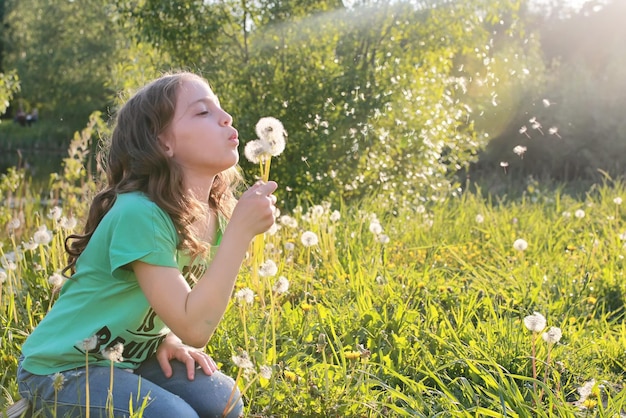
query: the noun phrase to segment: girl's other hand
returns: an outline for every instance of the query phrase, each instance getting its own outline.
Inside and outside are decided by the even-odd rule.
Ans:
[[[172,360],[177,360],[186,365],[188,379],[193,381],[195,376],[196,364],[201,368],[206,375],[211,375],[218,370],[217,366],[213,359],[207,354],[202,351],[202,350],[185,345],[178,337],[170,334],[164,340],[157,349],[156,357],[165,376],[169,379],[172,375],[172,368],[170,362]]]

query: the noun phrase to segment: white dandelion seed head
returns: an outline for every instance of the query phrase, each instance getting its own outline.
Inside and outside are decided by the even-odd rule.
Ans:
[[[329,219],[333,222],[334,222],[338,221],[341,217],[341,215],[339,211],[338,210],[334,210],[331,214]]]
[[[544,341],[550,344],[554,344],[560,341],[560,340],[562,336],[562,332],[560,328],[556,327],[550,327],[547,331],[542,334],[542,337]]]
[[[378,221],[372,221],[369,226],[369,231],[375,235],[378,235],[382,233],[383,232],[383,228],[382,227]]]
[[[554,127],[549,128],[548,132],[549,132],[550,135],[554,135],[558,134],[558,127],[552,126]]]
[[[47,228],[45,225],[43,225],[39,227],[39,229],[34,233],[33,240],[33,241],[39,245],[45,245],[49,244],[52,239],[52,234]]]
[[[259,367],[259,375],[265,379],[269,380],[270,379],[271,379],[273,371],[271,366],[263,365]]]
[[[56,288],[60,287],[63,283],[64,283],[65,279],[60,273],[53,273],[48,279],[48,283],[52,286]]]
[[[258,164],[259,163],[266,160],[270,155],[269,150],[266,143],[259,140],[254,140],[247,143],[244,148],[244,156],[252,163]]]
[[[53,206],[48,213],[47,217],[52,220],[56,221],[60,219],[62,215],[62,208],[58,206]]]
[[[34,250],[38,247],[38,244],[33,241],[35,240],[31,239],[28,243],[24,242],[22,242],[22,249],[25,250],[33,251]]]
[[[584,383],[581,387],[577,388],[577,390],[580,396],[579,402],[584,402],[593,393],[593,389],[596,383],[596,379],[591,379],[591,380]]]
[[[295,228],[299,225],[296,219],[288,215],[283,215],[279,217],[279,222],[283,225],[290,228]]]
[[[509,165],[509,163],[505,161],[501,161],[503,162],[500,162],[500,166],[504,168],[508,167]]]
[[[526,133],[527,132],[527,128],[525,125],[523,126],[519,129],[519,133],[522,134]]]
[[[108,347],[102,350],[101,353],[103,357],[115,363],[119,363],[124,361],[123,355],[124,347],[122,343],[117,343],[112,347]]]
[[[617,205],[621,205],[623,201],[622,198],[618,196],[613,199],[613,202]]]
[[[551,103],[549,99],[543,99],[542,102],[544,107],[546,107],[546,108],[550,106],[551,104]]]
[[[92,335],[91,337],[84,339],[81,343],[82,348],[86,351],[90,351],[94,350],[97,346],[98,340],[98,336],[96,335]]]
[[[7,280],[8,276],[8,275],[4,269],[0,268],[0,285],[4,283]]]
[[[19,218],[13,218],[7,223],[7,227],[10,233],[21,227],[21,222]]]
[[[288,279],[287,278],[283,276],[279,276],[278,280],[277,280],[272,289],[275,293],[279,294],[283,294],[287,292],[290,284]]]
[[[479,224],[484,222],[484,216],[481,214],[477,214],[475,218],[476,223],[480,223]]]
[[[235,299],[240,303],[244,302],[248,304],[248,305],[252,305],[254,301],[254,292],[249,288],[246,287],[241,289],[235,293]]]
[[[571,212],[567,211],[563,211],[562,214],[563,217],[566,218],[571,218],[572,215]]]
[[[525,327],[529,330],[537,333],[542,331],[546,326],[547,322],[544,316],[537,312],[533,312],[533,314],[525,317],[523,320]]]
[[[306,231],[302,234],[301,239],[301,241],[304,246],[309,247],[317,245],[319,241],[318,237],[314,232],[310,231]]]
[[[528,247],[528,243],[523,239],[516,239],[513,244],[513,248],[518,251],[525,251]]]
[[[292,242],[286,242],[284,245],[285,250],[289,252],[292,252],[295,248],[295,244]]]
[[[581,209],[579,209],[574,212],[574,216],[579,219],[581,219],[585,217],[585,211]]]
[[[77,222],[76,218],[72,216],[68,217],[63,216],[59,221],[59,226],[64,229],[67,230],[72,230],[76,227],[77,223]]]
[[[388,235],[384,234],[381,234],[377,236],[377,238],[378,242],[382,244],[386,244],[390,242],[390,238]]]
[[[63,387],[65,383],[65,377],[62,373],[58,372],[51,376],[52,381],[52,385],[54,389],[57,393],[62,390]]]
[[[253,369],[254,367],[253,363],[251,361],[247,352],[246,351],[242,351],[239,355],[233,355],[232,358],[233,363],[238,367],[245,369]]]
[[[278,156],[284,151],[286,144],[286,133],[283,124],[278,119],[271,117],[264,117],[258,121],[255,127],[256,132],[261,141],[265,142],[270,155],[273,156]]]
[[[276,275],[278,271],[278,268],[276,264],[273,260],[266,260],[260,267],[258,272],[260,277],[272,277]]]

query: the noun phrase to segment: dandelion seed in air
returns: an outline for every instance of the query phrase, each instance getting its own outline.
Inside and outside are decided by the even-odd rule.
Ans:
[[[542,331],[546,326],[547,321],[545,317],[541,314],[537,312],[533,312],[533,314],[525,317],[523,320],[525,327],[532,332],[537,333]]]
[[[562,139],[562,138],[558,132],[558,128],[556,127],[550,127],[548,131],[550,135],[554,135],[560,139]]]
[[[542,128],[542,126],[537,120],[535,116],[528,121],[531,123],[531,128],[535,130],[538,130],[543,136],[544,134],[541,128]]]
[[[549,99],[545,99],[545,97],[542,101],[544,107],[549,107],[553,104]]]
[[[513,246],[513,247],[515,250],[523,252],[524,251],[528,248],[528,243],[523,239],[518,239],[514,241]]]
[[[518,145],[513,148],[513,152],[521,158],[523,159],[523,155],[526,153],[527,149],[527,147],[520,145]]]
[[[505,161],[501,161],[503,162],[500,162],[500,166],[502,167],[505,174],[507,174],[507,169],[509,165],[509,163]]]
[[[528,138],[531,138],[527,131],[527,127],[524,125],[519,129],[519,133],[524,135]]]

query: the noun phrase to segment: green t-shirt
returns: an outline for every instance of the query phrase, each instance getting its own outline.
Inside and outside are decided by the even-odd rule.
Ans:
[[[110,365],[109,360],[102,355],[102,351],[123,343],[123,362],[114,364],[118,367],[133,369],[153,354],[169,330],[151,308],[140,287],[132,270],[125,266],[137,260],[150,264],[169,267],[177,267],[183,272],[190,258],[176,250],[178,237],[170,216],[144,195],[138,192],[118,194],[115,203],[99,224],[84,251],[77,260],[75,273],[63,286],[59,298],[22,347],[24,369],[34,374],[45,375],[85,366],[87,353],[84,348],[89,348],[88,365]]]

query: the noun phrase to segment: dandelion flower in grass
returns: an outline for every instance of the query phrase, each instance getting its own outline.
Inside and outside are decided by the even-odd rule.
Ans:
[[[585,217],[585,214],[584,210],[580,209],[579,209],[574,212],[574,216],[579,219],[581,219]]]
[[[562,214],[563,217],[566,218],[571,218],[572,215],[571,212],[567,211],[563,211]]]
[[[271,260],[266,260],[260,267],[258,272],[260,277],[272,277],[276,275],[278,271],[278,268],[275,262]]]
[[[238,367],[245,369],[253,369],[254,367],[253,363],[251,361],[247,352],[243,350],[242,350],[240,354],[238,355],[233,355],[232,358],[233,363]]]
[[[475,218],[476,223],[480,223],[479,224],[484,222],[484,218],[482,214],[477,214]]]
[[[525,251],[528,247],[528,243],[523,239],[516,239],[513,244],[513,248],[518,251]]]
[[[297,382],[299,378],[298,377],[295,373],[291,371],[285,370],[283,373],[283,375],[285,379],[295,383],[296,382]]]
[[[291,242],[286,242],[284,245],[286,251],[290,252],[294,250],[295,248],[295,244]]]
[[[547,321],[545,317],[538,312],[534,312],[532,315],[526,316],[523,320],[525,327],[532,332],[538,333],[545,329]]]
[[[271,366],[263,365],[259,367],[259,375],[263,378],[269,380],[271,379],[273,371]]]
[[[82,348],[86,351],[90,351],[94,350],[97,346],[98,342],[98,336],[96,335],[92,335],[91,337],[84,339],[81,343]]]
[[[287,227],[294,228],[298,227],[298,223],[296,219],[288,215],[283,215],[278,219],[281,224]]]
[[[560,340],[562,336],[562,332],[560,328],[556,327],[550,327],[547,331],[542,334],[542,337],[544,341],[550,344],[554,344],[560,341]]]
[[[31,239],[28,243],[24,242],[22,242],[22,249],[25,250],[33,251],[34,250],[38,247],[38,244],[36,243]]]
[[[119,363],[124,360],[122,355],[123,353],[124,347],[122,343],[117,343],[112,347],[108,347],[102,350],[101,354],[107,359],[114,363]]]
[[[617,205],[621,205],[623,201],[622,198],[618,196],[613,199],[613,202]]]
[[[56,288],[60,287],[63,283],[64,283],[65,279],[60,273],[53,273],[48,279],[49,284]]]
[[[377,239],[380,244],[386,244],[390,242],[390,239],[388,235],[384,234],[379,234],[381,235],[378,235]]]
[[[12,232],[20,228],[21,224],[21,222],[19,218],[14,218],[9,221],[7,225],[9,232]]]
[[[318,244],[319,241],[317,236],[314,232],[310,231],[306,231],[302,234],[301,239],[301,241],[304,246],[309,247],[313,246]]]
[[[63,388],[66,380],[64,375],[58,372],[51,376],[52,381],[52,385],[54,389],[57,393],[61,391]]]
[[[7,280],[8,276],[5,270],[0,268],[0,285],[4,283]]]
[[[248,304],[248,305],[252,305],[254,301],[254,293],[251,289],[246,287],[240,290],[235,293],[235,298],[239,303],[244,302]]]
[[[339,220],[341,216],[340,212],[336,210],[334,210],[331,214],[329,219],[333,222],[335,222]]]
[[[266,143],[270,156],[279,156],[285,149],[287,134],[282,123],[278,119],[271,117],[264,117],[258,121],[255,127],[255,131],[261,141]]]
[[[371,231],[374,235],[378,235],[382,233],[383,232],[383,228],[382,227],[378,221],[374,221],[370,223],[369,227],[370,233]]]
[[[61,207],[57,206],[53,206],[48,213],[47,217],[52,220],[57,221],[61,218],[62,214],[62,210]]]
[[[52,239],[52,234],[47,228],[45,225],[43,225],[39,227],[39,229],[34,233],[33,240],[34,242],[39,245],[47,245]]]
[[[63,216],[59,221],[59,226],[64,229],[67,230],[72,230],[76,227],[77,223],[77,219],[72,216],[68,217]]]
[[[275,293],[279,294],[283,294],[287,292],[290,284],[288,279],[284,276],[280,276],[272,288]]]

